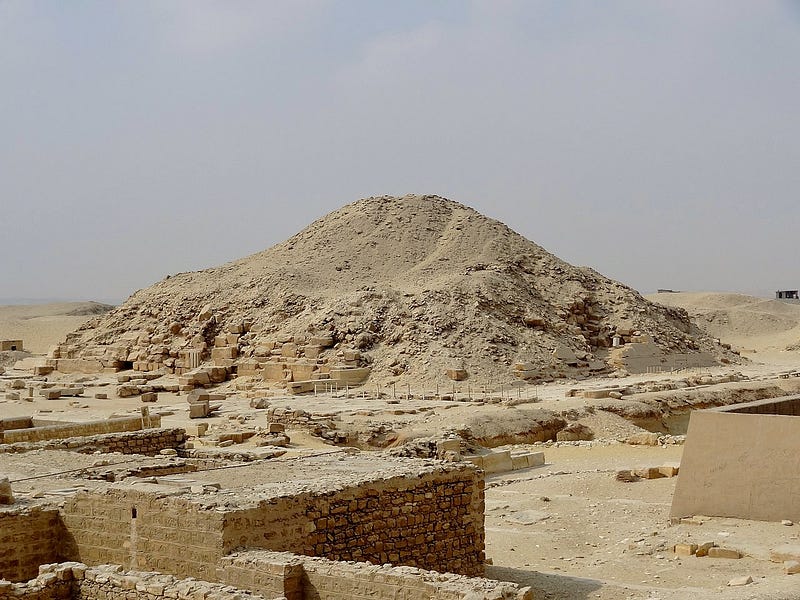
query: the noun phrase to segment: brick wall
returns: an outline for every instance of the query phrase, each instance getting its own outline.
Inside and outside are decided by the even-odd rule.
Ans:
[[[353,560],[416,566],[434,570],[475,576],[483,574],[484,554],[484,500],[483,479],[471,468],[459,467],[414,477],[397,477],[319,495],[305,494],[266,500],[256,509],[232,512],[224,516],[223,541],[226,554],[238,548],[260,548],[328,558],[334,560]]]
[[[221,557],[239,548],[258,548],[324,557],[334,560],[359,560],[382,564],[388,562],[468,575],[482,575],[484,562],[483,479],[474,468],[464,465],[450,465],[420,472],[419,476],[393,477],[378,481],[367,481],[322,493],[307,492],[265,499],[252,509],[203,504],[189,497],[169,496],[165,490],[137,491],[125,487],[80,493],[65,502],[62,512],[70,543],[63,555],[92,564],[111,562],[132,568],[149,569],[213,580],[213,566]],[[205,501],[221,502],[207,496]]]
[[[0,511],[0,578],[12,581],[24,581],[37,576],[39,565],[59,560],[59,543],[63,533],[58,511],[54,509],[43,509],[34,507],[25,509],[12,509]]]
[[[175,448],[183,444],[186,438],[185,431],[179,428],[154,428],[137,431],[80,437],[74,437],[36,442],[22,442],[11,444],[0,444],[0,453],[19,453],[42,449],[53,450],[66,450],[83,453],[104,452],[102,453],[119,452],[126,454],[133,454],[156,455],[164,448]]]
[[[63,520],[68,533],[68,543],[64,550],[64,556],[90,564],[113,563],[129,568],[159,571],[183,577],[188,576],[213,580],[215,564],[222,554],[222,513],[206,511],[182,498],[162,498],[156,493],[140,492],[128,489],[109,489],[104,491],[80,493],[66,501],[62,510]]]

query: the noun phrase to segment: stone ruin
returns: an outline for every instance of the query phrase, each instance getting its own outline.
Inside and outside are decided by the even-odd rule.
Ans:
[[[87,323],[34,366],[72,374],[127,370],[176,374],[186,387],[236,375],[299,392],[311,391],[314,385],[357,385],[369,378],[380,381],[429,383],[443,379],[484,383],[502,378],[534,381],[607,372],[626,364],[625,356],[617,353],[618,364],[609,364],[610,352],[618,346],[637,345],[636,338],[647,339],[651,363],[671,354],[702,355],[701,362],[736,361],[735,355],[692,325],[685,310],[650,303],[633,290],[588,269],[571,266],[503,225],[462,205],[436,196],[370,197],[325,216],[280,245],[229,264],[199,272],[176,274],[131,296],[123,305]]]
[[[73,452],[80,474],[45,477],[36,491],[14,490],[14,477],[0,481],[0,599],[33,599],[178,598],[258,599],[283,597],[289,600],[354,598],[529,599],[531,591],[513,584],[482,579],[484,560],[484,485],[482,472],[470,464],[337,451],[288,459],[253,458],[236,461],[212,456],[201,457],[184,448],[182,431],[149,428],[81,436],[0,443],[0,466],[14,474],[14,457],[34,449],[38,460],[24,463],[49,475],[48,452]],[[116,466],[111,452],[126,453],[125,464]],[[46,429],[19,425],[5,432]]]

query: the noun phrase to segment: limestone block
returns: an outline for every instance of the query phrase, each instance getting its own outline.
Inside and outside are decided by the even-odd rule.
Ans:
[[[695,555],[698,557],[704,557],[708,555],[709,550],[715,546],[715,542],[706,542],[699,545],[696,550]]]
[[[483,455],[483,468],[487,474],[511,471],[513,467],[511,456],[509,451],[501,451],[499,452],[493,452]]]
[[[195,403],[189,404],[189,419],[204,418],[208,416],[210,411],[208,403],[199,402]]]
[[[284,373],[285,363],[273,362],[262,363],[262,378],[266,381],[282,381],[284,378]]]
[[[312,336],[309,341],[309,345],[315,345],[320,346],[323,348],[328,348],[334,346],[334,340],[332,336]]]
[[[646,467],[633,470],[633,474],[643,479],[656,479],[665,477],[664,473],[661,473],[659,468],[655,467]]]
[[[300,381],[312,379],[314,373],[317,369],[316,364],[300,363],[293,363],[289,365],[292,375],[292,379],[295,381]]]
[[[664,466],[658,467],[659,472],[666,477],[673,477],[678,475],[679,471],[679,467],[670,465],[666,465]]]
[[[233,346],[237,346],[239,341],[239,335],[236,333],[230,333],[225,336],[226,337],[227,345]]]
[[[211,357],[213,361],[224,359],[232,359],[236,358],[238,354],[238,350],[236,346],[226,346],[222,347],[216,347],[212,349],[211,353]]]
[[[800,561],[792,560],[784,561],[783,565],[785,574],[796,574],[800,573]]]
[[[348,362],[352,362],[359,361],[361,357],[361,354],[359,350],[351,349],[345,349],[343,352],[343,356],[344,360]]]
[[[360,368],[351,368],[331,369],[330,374],[331,379],[335,380],[340,385],[356,385],[362,383],[367,380],[371,371],[369,367],[364,367]]]
[[[214,347],[217,348],[226,347],[224,346],[228,345],[226,336],[222,335],[217,335],[214,339]]]
[[[800,544],[785,544],[775,548],[770,551],[770,555],[769,557],[770,561],[781,563],[790,560],[792,560],[800,562]]]
[[[153,403],[158,401],[158,394],[154,392],[150,392],[146,393],[144,393],[140,396],[140,400],[143,402]]]
[[[527,467],[532,467],[541,466],[545,464],[545,457],[544,452],[538,451],[540,452],[531,452],[518,455],[525,458],[527,462]]]
[[[713,558],[736,559],[741,559],[741,554],[736,550],[726,548],[716,547],[711,547],[708,552],[708,557]]]
[[[462,381],[468,379],[468,373],[465,369],[459,368],[457,369],[447,369],[446,374],[448,378],[454,381]]]
[[[697,544],[689,543],[680,543],[675,545],[673,549],[674,553],[678,556],[683,556],[687,557],[695,554],[698,548]]]
[[[6,476],[5,478],[0,479],[0,505],[7,505],[14,504],[15,501],[9,480]]]
[[[516,470],[528,468],[528,461],[526,455],[517,455],[511,454],[512,465],[512,469]]]
[[[285,430],[285,425],[281,423],[273,422],[268,423],[268,433],[283,433]]]
[[[318,358],[323,350],[323,346],[319,345],[307,344],[309,345],[304,346],[303,352],[305,357],[309,359],[314,359]]]
[[[570,348],[563,344],[558,344],[552,354],[553,358],[564,363],[568,365],[576,365],[578,360],[574,352]]]
[[[297,345],[293,343],[284,343],[281,347],[281,356],[289,358],[293,358],[297,357]]]

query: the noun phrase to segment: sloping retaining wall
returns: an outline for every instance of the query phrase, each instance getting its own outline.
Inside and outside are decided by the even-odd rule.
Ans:
[[[692,412],[671,511],[672,518],[698,514],[770,521],[791,520],[800,522],[800,419],[796,415],[800,410],[800,396],[796,396]]]

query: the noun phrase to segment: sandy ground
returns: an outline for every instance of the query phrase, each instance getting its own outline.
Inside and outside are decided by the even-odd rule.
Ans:
[[[90,318],[111,308],[106,305],[92,302],[70,302],[38,305],[0,305],[0,339],[22,339],[25,350],[34,353],[46,353],[50,347],[64,340],[65,336],[79,327]]]
[[[649,300],[665,305],[681,307],[687,310],[695,323],[709,334],[737,348],[746,356],[757,360],[761,354],[767,354],[770,362],[780,362],[786,349],[800,344],[800,304],[796,304],[732,293],[681,292],[677,293],[663,293],[646,296]]]

